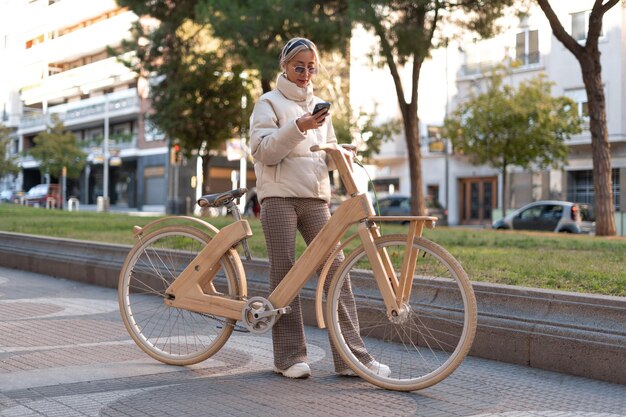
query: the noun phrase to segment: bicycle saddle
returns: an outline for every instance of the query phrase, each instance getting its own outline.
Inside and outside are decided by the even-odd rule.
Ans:
[[[227,205],[230,202],[237,198],[239,198],[245,194],[248,190],[245,188],[238,188],[240,189],[231,190],[226,192],[206,195],[197,200],[197,204],[201,207],[219,207]]]

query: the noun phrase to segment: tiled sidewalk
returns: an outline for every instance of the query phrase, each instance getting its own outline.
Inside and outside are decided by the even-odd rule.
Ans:
[[[211,359],[191,367],[174,367],[161,364],[148,357],[131,341],[120,320],[115,290],[25,272],[0,268],[0,416],[310,416],[549,416],[584,416],[595,417],[626,416],[626,387],[592,380],[469,357],[454,374],[434,387],[411,393],[384,391],[357,378],[339,377],[333,374],[326,331],[307,327],[309,357],[314,376],[306,380],[289,380],[271,373],[272,355],[269,335],[258,336],[235,332],[222,350]]]

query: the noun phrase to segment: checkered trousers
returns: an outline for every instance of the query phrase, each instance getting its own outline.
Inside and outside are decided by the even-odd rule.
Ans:
[[[293,266],[295,261],[295,250],[296,232],[299,231],[308,245],[328,222],[330,215],[327,203],[323,200],[307,198],[289,198],[271,197],[263,200],[260,218],[266,241],[270,266],[270,291],[274,290]],[[300,298],[298,295],[291,304],[292,312],[281,317],[272,328],[275,366],[283,371],[298,362],[307,362],[306,342],[301,307]],[[363,363],[369,363],[373,358],[367,353],[359,333],[359,326],[354,299],[349,279],[346,279],[341,290],[339,317],[344,336],[350,348]],[[333,263],[325,283],[325,291],[327,292],[331,279],[344,258],[342,253]],[[336,372],[344,370],[348,367],[340,357],[331,342],[331,346]],[[320,273],[323,263],[317,272]]]

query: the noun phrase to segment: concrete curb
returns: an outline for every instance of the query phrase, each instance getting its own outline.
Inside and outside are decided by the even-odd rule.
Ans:
[[[479,314],[477,335],[470,354],[474,356],[592,378],[626,385],[626,298],[554,291],[474,282]],[[118,273],[131,246],[42,237],[15,233],[0,232],[0,266],[50,275],[113,288],[117,287]],[[250,294],[266,295],[268,291],[267,278],[267,260],[254,259],[245,263]],[[301,294],[306,324],[316,325],[314,310],[315,282],[309,282]]]

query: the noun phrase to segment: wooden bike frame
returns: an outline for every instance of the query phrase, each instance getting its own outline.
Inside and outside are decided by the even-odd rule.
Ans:
[[[343,202],[320,232],[309,245],[285,277],[268,298],[274,308],[280,309],[289,305],[320,266],[324,265],[318,284],[318,320],[320,327],[324,327],[320,312],[321,299],[320,291],[331,263],[344,246],[338,243],[351,225],[358,224],[358,234],[371,264],[376,282],[385,303],[388,315],[395,316],[409,298],[417,254],[412,245],[414,238],[421,235],[424,225],[432,226],[437,218],[424,216],[376,217],[373,208],[366,195],[359,192],[354,181],[351,152],[335,145],[325,145],[311,149],[326,151],[334,161],[350,198]],[[248,222],[243,219],[222,228],[175,280],[166,291],[169,297],[164,302],[170,306],[237,320],[241,320],[246,301],[228,298],[218,294],[210,283],[220,268],[220,259],[243,239],[252,235]],[[395,274],[393,266],[387,253],[376,249],[375,239],[381,236],[376,221],[408,221],[407,248],[399,278]]]

